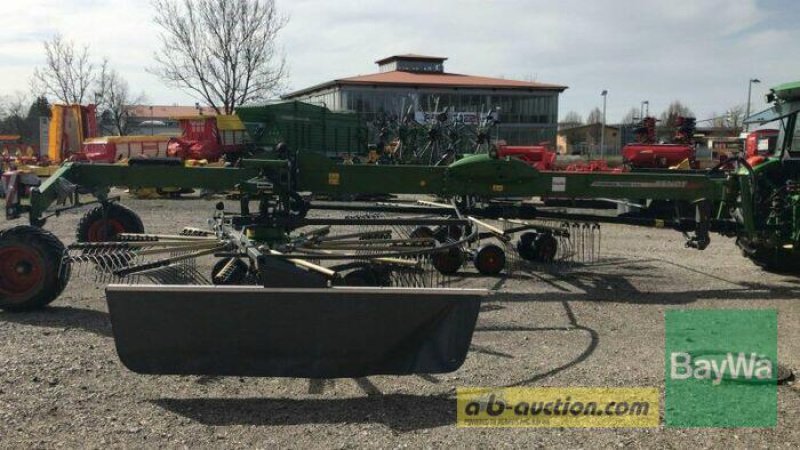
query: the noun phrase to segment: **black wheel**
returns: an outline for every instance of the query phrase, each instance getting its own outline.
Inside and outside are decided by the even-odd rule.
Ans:
[[[212,283],[216,285],[234,285],[241,284],[246,278],[249,268],[247,264],[242,260],[238,258],[222,258],[216,262],[212,269]]]
[[[481,274],[491,276],[499,274],[505,266],[505,253],[503,249],[496,245],[492,244],[488,244],[481,247],[476,253],[474,259],[474,264],[476,268]]]
[[[343,283],[345,286],[364,287],[373,287],[380,286],[380,281],[374,272],[368,268],[362,268],[349,272],[343,279]]]
[[[446,226],[438,227],[433,233],[436,240],[441,243],[445,243],[449,241],[456,241],[462,238],[464,234],[464,230],[460,226],[454,225]]]
[[[11,311],[24,311],[42,308],[57,298],[66,286],[69,280],[71,266],[69,260],[65,258],[65,247],[53,234],[35,227],[23,225],[0,231],[0,309]]]
[[[800,254],[782,249],[776,248],[767,248],[762,246],[752,245],[743,239],[738,239],[737,244],[742,250],[742,254],[754,263],[766,271],[782,274],[800,274]]]
[[[458,272],[463,264],[465,256],[462,250],[457,247],[452,247],[447,250],[433,254],[431,260],[433,266],[438,272],[444,275],[452,275]]]
[[[534,243],[537,237],[538,237],[538,233],[534,232],[526,232],[521,235],[517,243],[517,250],[520,256],[525,260],[532,261],[536,259],[536,255],[534,247]]]
[[[535,260],[541,262],[552,262],[556,256],[558,248],[558,243],[555,237],[550,233],[539,233],[533,243],[534,257]]]
[[[377,265],[371,268],[375,280],[378,286],[384,287],[388,287],[392,285],[392,270],[390,267]]]
[[[144,233],[144,226],[141,220],[137,214],[128,208],[117,203],[112,203],[98,206],[88,211],[82,218],[79,223],[76,234],[76,239],[80,242],[104,242],[113,240],[119,233]]]

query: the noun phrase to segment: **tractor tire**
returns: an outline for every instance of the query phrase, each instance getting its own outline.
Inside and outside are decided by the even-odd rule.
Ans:
[[[70,261],[65,258],[66,249],[59,239],[49,232],[42,229],[26,225],[21,225],[0,232],[0,309],[16,312],[33,310],[43,308],[57,298],[68,284],[71,270]]]
[[[215,285],[238,285],[243,283],[247,276],[249,269],[248,265],[242,260],[238,258],[222,258],[216,262],[212,269],[212,283]],[[230,261],[231,265],[227,266]]]
[[[434,268],[442,275],[454,275],[459,271],[465,259],[464,251],[457,247],[452,247],[447,250],[440,252],[434,253],[431,258],[431,262]]]
[[[144,233],[144,226],[140,218],[135,212],[128,208],[117,203],[110,203],[110,204],[98,206],[88,211],[79,222],[76,234],[76,238],[78,242],[105,242],[114,240],[117,235],[121,233]]]
[[[501,247],[493,244],[488,244],[479,248],[474,257],[474,266],[482,275],[491,276],[498,275],[504,268],[506,263],[505,252]]]
[[[742,254],[749,259],[756,265],[768,272],[780,274],[800,275],[800,254],[776,248],[768,248],[757,246],[751,246],[743,242],[743,240],[737,240],[737,244],[742,250]]]

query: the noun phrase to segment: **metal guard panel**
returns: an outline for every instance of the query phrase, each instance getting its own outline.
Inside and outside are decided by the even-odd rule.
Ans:
[[[212,375],[321,378],[359,377],[378,374],[403,375],[418,373],[444,373],[456,370],[463,364],[470,345],[482,298],[487,291],[443,289],[347,288],[301,289],[246,287],[146,286],[110,285],[106,292],[117,351],[124,365],[133,371],[145,374]]]

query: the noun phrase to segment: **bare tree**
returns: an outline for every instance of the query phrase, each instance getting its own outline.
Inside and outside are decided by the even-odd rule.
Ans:
[[[562,123],[567,126],[577,126],[583,124],[583,120],[580,114],[574,111],[571,111],[566,114],[562,120]]]
[[[603,119],[603,115],[601,110],[597,107],[595,107],[589,114],[587,117],[586,122],[588,124],[593,124],[602,123]]]
[[[109,60],[105,59],[102,63],[97,82],[97,90],[95,94],[98,100],[98,106],[101,117],[108,118],[116,134],[121,136],[126,135],[130,132],[130,126],[129,119],[131,106],[144,102],[144,95],[140,94],[135,96],[131,93],[128,82],[120,76],[118,72],[109,66]]]
[[[30,104],[30,101],[27,95],[21,91],[15,91],[14,94],[0,97],[0,118],[15,117],[24,117],[27,109]]]
[[[661,115],[661,123],[668,128],[676,127],[677,117],[693,117],[694,113],[686,106],[682,104],[679,100],[674,100]]]
[[[727,128],[727,117],[724,115],[720,115],[717,111],[711,112],[711,118],[706,120],[711,124],[712,127],[719,128]]]
[[[640,109],[636,107],[631,107],[622,120],[622,124],[634,124],[643,118],[640,117],[641,113]]]
[[[255,100],[263,99],[273,94],[279,89],[286,74],[285,60],[277,48],[276,37],[288,20],[276,10],[275,0],[152,0],[156,12],[155,23],[161,27],[162,48],[156,53],[157,67],[150,70],[168,83],[188,91],[203,100],[218,113],[230,114],[239,105]]]
[[[14,94],[0,97],[0,134],[8,134],[19,135],[24,143],[30,143],[35,142],[38,137],[38,129],[39,116],[43,114],[42,107],[47,104],[45,98],[38,98],[32,101],[28,95],[21,91],[16,91]]]
[[[73,42],[64,40],[63,36],[57,35],[50,40],[44,42],[46,59],[45,66],[35,69],[32,82],[35,95],[49,95],[64,103],[71,104],[83,104],[94,78],[94,67],[89,58],[88,45],[78,48]]]
[[[741,130],[745,118],[746,110],[745,105],[740,104],[731,107],[727,110],[726,115],[726,121],[728,127],[734,130]]]

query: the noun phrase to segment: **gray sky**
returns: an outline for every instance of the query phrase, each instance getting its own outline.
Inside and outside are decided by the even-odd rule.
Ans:
[[[680,99],[702,119],[746,101],[748,79],[755,76],[764,82],[754,87],[754,110],[764,107],[763,93],[774,84],[800,79],[800,4],[795,0],[677,0],[673,1],[621,0],[596,1],[558,0],[403,0],[278,0],[279,8],[291,18],[280,39],[290,67],[289,89],[297,89],[335,78],[376,72],[375,59],[397,53],[421,53],[447,57],[446,70],[451,72],[534,80],[570,86],[560,100],[560,116],[573,109],[585,117],[593,107],[602,105],[601,90],[608,89],[608,122],[616,122],[633,106],[649,99],[651,112],[661,112],[671,100]],[[152,64],[152,54],[159,41],[147,0],[3,0],[0,9],[0,96],[28,90],[28,81],[34,67],[43,63],[42,41],[57,32],[78,43],[88,44],[97,60],[106,55],[136,90],[143,90],[151,102],[162,104],[194,104],[195,98],[166,86],[144,69]]]

